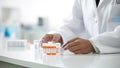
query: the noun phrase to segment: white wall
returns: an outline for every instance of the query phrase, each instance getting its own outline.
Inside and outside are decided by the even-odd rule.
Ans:
[[[62,22],[63,18],[69,14],[72,8],[72,6],[74,2],[74,0],[0,0],[0,8],[4,7],[4,6],[8,7],[12,7],[20,9],[21,14],[20,18],[21,16],[21,21],[25,23],[30,24],[30,23],[32,24],[36,24],[37,22],[37,18],[40,17],[47,17],[49,19],[50,25],[52,28],[56,28],[60,26]]]

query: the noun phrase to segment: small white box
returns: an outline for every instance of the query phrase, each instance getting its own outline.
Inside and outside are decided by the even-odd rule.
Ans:
[[[6,45],[5,49],[6,47],[6,50],[26,50],[28,46],[28,41],[26,40],[7,40],[6,43],[5,47]]]

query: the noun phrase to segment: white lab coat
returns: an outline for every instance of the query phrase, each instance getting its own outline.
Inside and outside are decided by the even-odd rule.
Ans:
[[[95,0],[76,0],[76,1],[73,7],[73,11],[71,17],[66,21],[65,22],[64,26],[61,27],[58,31],[58,33],[62,35],[64,43],[65,43],[69,40],[72,39],[72,38],[77,36],[78,37],[85,38],[89,39],[95,48],[98,53],[98,49],[100,52],[101,53],[111,53],[120,52],[120,22],[110,22],[111,10],[113,7],[113,1],[115,0],[100,0],[99,6],[96,9],[96,5]],[[114,3],[115,6],[117,6],[119,5]],[[117,11],[119,9],[113,9]]]

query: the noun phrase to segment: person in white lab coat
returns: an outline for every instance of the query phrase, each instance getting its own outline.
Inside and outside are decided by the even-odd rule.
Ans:
[[[71,18],[66,22],[65,23],[61,28],[56,31],[56,33],[51,34],[47,34],[43,36],[42,41],[44,43],[50,41],[59,42],[64,45],[62,47],[66,50],[68,50],[76,54],[85,54],[93,52],[96,53],[115,53],[120,52],[120,23],[119,19],[117,19],[118,20],[117,22],[113,20],[116,20],[116,19],[112,18],[112,14],[114,18],[118,17],[119,18],[120,15],[119,15],[115,17],[113,11],[112,13],[113,8],[115,12],[116,10],[116,14],[120,14],[120,12],[118,8],[120,8],[119,4],[120,2],[119,0],[100,0],[99,4],[100,5],[96,6],[96,1],[94,0],[76,0],[74,6],[73,5],[73,10]]]

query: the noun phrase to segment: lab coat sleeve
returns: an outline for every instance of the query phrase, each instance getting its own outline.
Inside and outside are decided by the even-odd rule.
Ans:
[[[102,34],[101,34],[98,36],[91,38],[90,40],[93,45],[94,46],[98,48],[97,52],[99,49],[100,53],[120,53],[120,26],[119,26],[117,27],[116,28],[113,32],[106,32]]]
[[[83,20],[83,16],[82,11],[81,4],[80,0],[76,0],[75,2],[72,11],[73,9],[71,16],[72,17],[68,17],[70,18],[64,21],[64,25],[58,30],[57,29],[57,33],[58,33],[62,36],[64,43],[65,43],[72,38],[77,36],[78,38],[78,36],[82,37],[83,35],[86,36],[88,35],[85,34],[85,30]]]

